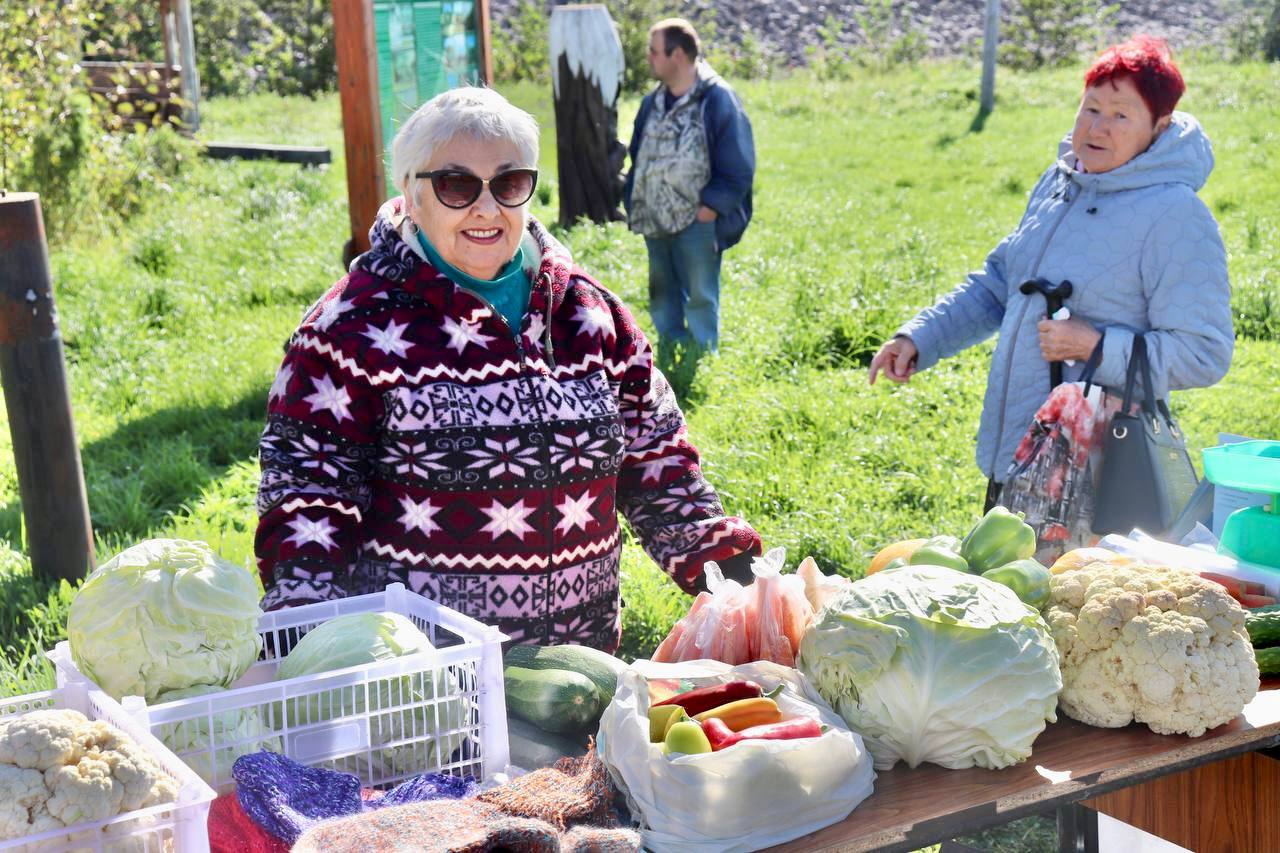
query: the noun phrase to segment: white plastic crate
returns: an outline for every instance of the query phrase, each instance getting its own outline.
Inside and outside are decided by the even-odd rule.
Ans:
[[[148,706],[141,697],[124,697],[123,708],[171,748],[221,794],[233,789],[232,765],[238,756],[266,749],[278,751],[303,764],[353,773],[367,786],[387,786],[428,771],[482,779],[504,769],[510,761],[500,644],[507,638],[502,632],[394,584],[382,592],[268,612],[259,623],[265,656],[227,691]],[[365,612],[395,612],[412,620],[427,636],[435,650],[276,682],[277,649],[290,649],[309,630],[337,616]],[[59,684],[87,680],[73,662],[66,641],[48,654],[55,665]]]
[[[207,814],[215,793],[200,777],[143,728],[137,725],[128,713],[108,695],[82,681],[48,691],[0,699],[0,721],[6,721],[36,710],[66,709],[79,711],[91,720],[101,720],[116,726],[156,758],[161,767],[179,783],[178,796],[174,802],[128,812],[107,820],[85,823],[7,841],[0,841],[0,851],[54,853],[113,853],[120,850],[135,853],[208,853]]]

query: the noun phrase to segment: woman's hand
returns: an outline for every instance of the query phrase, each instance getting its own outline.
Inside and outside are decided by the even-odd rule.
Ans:
[[[914,343],[906,336],[897,336],[883,344],[871,361],[869,372],[869,383],[874,385],[878,373],[882,371],[886,377],[896,382],[906,383],[916,371],[918,351]]]
[[[1089,358],[1102,335],[1094,326],[1082,320],[1073,318],[1062,320],[1043,319],[1037,324],[1041,353],[1046,362],[1074,360],[1083,361]]]
[[[699,207],[696,216],[697,221],[703,223],[713,222],[717,219],[718,213],[712,208],[704,205]]]

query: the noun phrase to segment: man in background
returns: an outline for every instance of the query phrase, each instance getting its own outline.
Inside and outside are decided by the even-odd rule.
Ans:
[[[693,345],[697,350],[716,349],[719,336],[719,283],[721,254],[739,241],[751,217],[755,152],[750,122],[737,95],[700,57],[700,42],[691,23],[674,17],[657,22],[650,30],[648,63],[659,84],[641,103],[629,145],[632,167],[623,190],[630,228],[645,237],[648,250],[650,312],[660,339],[659,350],[668,360],[675,344]]]

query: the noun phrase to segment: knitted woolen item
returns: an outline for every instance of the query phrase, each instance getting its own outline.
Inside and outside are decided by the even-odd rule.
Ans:
[[[210,853],[288,853],[289,845],[271,835],[244,812],[235,794],[225,794],[217,798],[211,805],[207,819]]]
[[[272,835],[292,844],[309,827],[321,820],[361,812],[362,804],[359,779],[353,775],[320,768],[310,768],[293,761],[284,755],[268,751],[262,751],[237,758],[232,769],[238,799],[245,812]]]
[[[366,808],[380,808],[441,799],[458,799],[474,795],[479,789],[479,784],[469,777],[460,777],[434,773],[427,773],[405,781],[384,794],[376,791],[366,798]]]
[[[593,741],[584,756],[561,758],[553,767],[537,769],[506,784],[478,795],[477,799],[497,806],[509,814],[545,820],[563,831],[569,823],[590,822],[598,826],[612,827],[618,824],[611,809],[613,792],[607,769],[598,756]]]
[[[541,821],[509,816],[494,806],[473,799],[419,803],[389,808],[324,823],[305,832],[293,847],[294,853],[365,853],[370,850],[385,853],[486,853],[500,848],[519,853],[559,853],[562,849],[558,833],[551,825]]]
[[[479,788],[473,779],[432,773],[410,779],[387,792],[361,790],[359,778],[350,774],[302,765],[281,754],[265,751],[240,757],[233,765],[239,803],[247,814],[271,835],[290,843],[295,842],[301,834],[321,821],[355,814],[374,809],[440,799],[457,799],[474,793]]]

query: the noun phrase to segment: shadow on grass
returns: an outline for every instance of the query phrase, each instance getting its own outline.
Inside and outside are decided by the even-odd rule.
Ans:
[[[986,123],[992,111],[980,106],[968,129],[968,133],[979,133],[983,132]]]
[[[254,457],[265,420],[267,388],[263,388],[226,405],[197,405],[167,408],[122,424],[109,435],[82,446],[81,453],[95,538],[107,542],[140,538],[164,524],[169,515],[200,496],[202,490],[225,473],[234,464]],[[21,537],[21,508],[17,499],[0,506],[0,536],[18,544]]]

